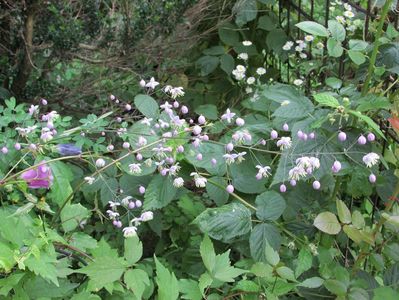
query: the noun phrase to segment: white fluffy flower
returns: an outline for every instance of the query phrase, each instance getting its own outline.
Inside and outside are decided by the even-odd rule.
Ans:
[[[148,83],[147,82],[145,86],[151,89],[155,89],[155,87],[159,85],[159,82],[155,81],[154,77],[151,77],[150,81]]]
[[[90,185],[92,185],[94,183],[95,179],[94,177],[85,177],[84,180]]]
[[[302,177],[306,177],[307,175],[305,169],[299,166],[296,166],[290,170],[289,171],[289,178],[294,180],[298,180]]]
[[[252,42],[250,41],[244,41],[241,43],[245,46],[251,46],[252,44]]]
[[[292,143],[291,138],[289,137],[283,137],[278,141],[277,142],[277,146],[280,147],[281,150],[287,149],[291,147]]]
[[[173,185],[178,188],[183,186],[184,185],[184,181],[182,177],[177,177],[179,178],[175,178],[173,182]]]
[[[146,222],[152,220],[153,220],[153,212],[151,211],[145,211],[147,212],[143,212],[140,217],[140,219],[142,222]]]
[[[140,174],[142,172],[141,165],[142,164],[136,163],[131,163],[133,164],[129,164],[129,171],[133,174]]]
[[[303,80],[299,79],[296,79],[293,81],[294,85],[299,86],[303,84]]]
[[[344,16],[348,18],[353,18],[354,17],[354,13],[351,11],[348,10],[344,12]]]
[[[266,74],[266,69],[262,67],[258,68],[257,68],[256,72],[258,75],[262,75]]]
[[[248,54],[246,53],[240,53],[238,56],[238,58],[244,60],[248,60]]]
[[[271,168],[269,166],[265,166],[257,165],[256,167],[258,170],[257,177],[256,175],[257,179],[259,177],[267,177],[271,174],[270,172]]]
[[[378,163],[380,157],[379,156],[379,155],[373,152],[369,153],[364,156],[363,157],[363,162],[367,165],[365,166],[369,167],[369,168]]]
[[[247,84],[252,85],[250,84],[254,84],[256,79],[253,77],[249,77],[247,80]]]
[[[311,35],[307,35],[304,37],[305,41],[310,42],[312,42],[314,39],[315,38]]]
[[[194,177],[194,179],[196,187],[200,188],[200,187],[202,188],[206,186],[207,180],[207,179],[199,175],[198,173],[194,172],[189,175]]]
[[[344,24],[346,23],[346,21],[344,17],[342,16],[337,16],[336,19],[339,23]]]
[[[123,233],[125,238],[130,237],[137,236],[137,227],[133,226],[128,226],[130,227],[126,227],[122,229]]]

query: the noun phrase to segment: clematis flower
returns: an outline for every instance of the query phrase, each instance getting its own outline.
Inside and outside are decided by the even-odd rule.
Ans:
[[[33,169],[31,169],[22,173],[21,178],[27,182],[28,183],[28,187],[33,189],[42,188],[50,188],[51,185],[53,181],[53,178],[51,170],[46,164],[43,160],[40,165]]]

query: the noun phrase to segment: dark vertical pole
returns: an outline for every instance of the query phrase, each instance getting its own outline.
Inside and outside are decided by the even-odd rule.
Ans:
[[[365,23],[365,40],[367,40],[369,28],[369,22],[371,10],[371,0],[368,0],[367,3],[367,9]]]
[[[291,10],[291,0],[287,1],[287,28],[286,26],[287,31],[287,35],[290,39],[290,26],[291,18],[290,20]],[[288,55],[287,62],[287,81],[289,84],[290,78],[290,64],[289,57]]]

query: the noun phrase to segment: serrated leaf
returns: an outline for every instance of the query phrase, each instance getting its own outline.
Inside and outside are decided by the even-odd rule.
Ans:
[[[201,300],[202,298],[201,290],[200,290],[198,282],[193,280],[187,279],[180,279],[179,282],[179,290],[182,294],[181,299],[197,300]]]
[[[379,135],[384,139],[385,139],[385,137],[384,135],[377,124],[369,117],[365,115],[364,116],[361,112],[350,110],[348,110],[348,114],[349,113],[365,122],[371,128]]]
[[[314,95],[315,102],[316,100],[319,104],[330,107],[335,108],[339,106],[339,104],[338,100],[334,97],[326,93],[322,93]]]
[[[339,233],[341,229],[341,225],[339,223],[337,218],[333,213],[329,212],[324,212],[320,214],[315,218],[314,222],[314,226],[320,230],[321,231],[329,234],[334,235]]]
[[[342,200],[337,199],[336,202],[337,211],[339,219],[341,222],[342,223],[348,224],[351,223],[352,220],[350,211],[346,205]]]
[[[155,280],[157,284],[158,288],[158,300],[173,300],[178,299],[179,293],[179,285],[174,273],[170,271],[161,264],[154,255],[154,259],[156,267],[156,276]]]
[[[124,256],[129,265],[132,265],[139,261],[142,256],[143,252],[143,246],[138,236],[133,236],[124,239]]]
[[[312,21],[302,21],[304,22],[297,23],[295,26],[306,32],[316,36],[326,37],[329,35],[327,29],[322,25]]]
[[[257,261],[261,261],[266,262],[266,253],[265,255],[266,246],[269,245],[274,249],[277,250],[280,248],[282,238],[281,237],[280,233],[276,227],[272,224],[259,224],[254,227],[252,231],[249,239],[251,256]]]
[[[159,110],[158,103],[151,97],[147,95],[141,94],[137,95],[136,95],[134,99],[134,103],[136,107],[145,117],[150,118],[156,119],[159,115]]]
[[[65,232],[68,232],[73,230],[77,227],[78,227],[81,222],[89,217],[90,213],[88,209],[80,204],[68,204],[62,210],[60,215],[62,228],[63,228]]]
[[[224,282],[234,282],[234,278],[246,272],[246,271],[232,266],[229,258],[230,250],[228,250],[222,254],[216,255],[214,271],[212,273],[212,277],[213,277],[218,280]]]
[[[144,209],[146,210],[157,209],[162,208],[169,204],[175,197],[177,190],[173,184],[172,179],[168,176],[162,176],[158,174],[153,177],[151,181],[147,187],[146,192],[144,196]]]
[[[274,250],[271,246],[267,244],[265,250],[265,254],[267,262],[273,266],[275,266],[280,262],[280,258],[278,252]]]
[[[324,279],[323,279],[319,277],[310,277],[312,278],[308,278],[301,283],[296,286],[299,286],[307,288],[319,288],[324,283]]]
[[[235,237],[243,235],[247,233],[251,230],[251,213],[244,205],[237,203],[231,203],[218,208],[208,208],[197,217],[193,222],[198,225],[201,231],[207,234],[214,239],[225,241],[229,241]]]
[[[209,237],[205,235],[203,240],[200,245],[200,253],[204,264],[207,270],[211,273],[212,273],[215,266],[216,259],[216,255],[213,246],[212,242]]]
[[[124,277],[124,281],[126,284],[128,288],[132,290],[137,299],[142,299],[142,296],[146,287],[150,285],[148,274],[144,271],[140,269],[130,269],[125,272]]]
[[[286,207],[286,203],[283,197],[278,193],[274,191],[267,191],[257,196],[255,201],[257,209],[256,214],[259,219],[263,221],[273,221],[278,219],[283,213]]]
[[[308,270],[312,267],[313,256],[309,250],[307,248],[303,247],[300,251],[298,255],[297,265],[296,266],[295,273],[296,277],[298,277],[304,272]]]

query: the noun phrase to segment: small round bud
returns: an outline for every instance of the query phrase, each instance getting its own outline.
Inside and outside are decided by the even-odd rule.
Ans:
[[[102,136],[105,136],[106,134],[103,130],[101,133]]]
[[[311,139],[314,139],[315,137],[315,133],[313,132],[309,134],[309,138]]]
[[[168,172],[168,169],[162,169],[160,172],[160,173],[162,176],[166,176]]]
[[[135,203],[136,207],[139,208],[142,206],[142,201],[138,200],[136,200]]]
[[[4,154],[7,154],[8,152],[8,148],[4,146],[4,147],[1,148],[1,152]]]
[[[110,100],[113,101],[117,98],[112,94],[110,96]]]
[[[231,143],[228,143],[226,146],[226,150],[229,152],[233,151],[234,147],[235,146]]]
[[[255,177],[256,177],[257,180],[261,180],[263,177],[261,173],[257,173]]]
[[[266,145],[266,141],[263,139],[261,139],[260,142],[261,145],[265,146]]]
[[[198,153],[196,157],[197,160],[202,160],[203,158],[202,154],[200,153]]]
[[[234,192],[234,186],[230,184],[230,186],[229,184],[226,188],[226,191],[231,194],[232,193]]]
[[[202,136],[202,140],[207,141],[209,141],[209,136],[205,134],[205,135]]]
[[[168,157],[167,156],[166,161],[168,164],[173,164],[174,162],[174,158],[172,157]]]
[[[217,163],[217,160],[214,158],[211,159],[211,163],[214,167]]]
[[[176,108],[180,107],[179,106],[179,102],[178,101],[174,101],[173,103],[173,107]]]
[[[240,118],[237,118],[236,121],[236,125],[239,126],[243,126],[245,123],[244,119]]]
[[[338,136],[338,140],[342,142],[346,140],[346,137],[347,139],[346,133],[341,131],[342,132],[339,132]]]
[[[141,153],[137,153],[136,155],[136,159],[137,161],[141,161],[143,158],[142,154]]]
[[[367,143],[367,139],[362,135],[358,138],[358,144],[363,145],[365,145]]]
[[[135,202],[131,201],[130,203],[129,201],[128,208],[130,209],[134,209],[135,207]]]
[[[296,186],[297,183],[296,180],[292,179],[291,181],[290,179],[290,185],[292,186]]]
[[[144,88],[146,84],[146,82],[142,79],[139,83],[140,86]]]
[[[313,189],[318,190],[320,189],[321,185],[319,181],[315,180],[312,185],[313,187]]]
[[[369,177],[369,182],[371,183],[375,183],[377,178],[376,179],[376,175],[372,174],[370,174]]]
[[[37,150],[37,146],[34,144],[30,144],[29,147],[30,150],[33,151]]]
[[[46,104],[47,106],[48,102],[46,99],[42,98],[41,100],[41,104],[45,106]]]
[[[375,140],[375,135],[373,133],[369,133],[367,136],[367,140],[370,142],[376,141]]]
[[[287,123],[284,123],[283,128],[284,131],[286,131],[290,130],[290,128]]]
[[[297,133],[297,137],[301,140],[303,139],[304,134],[300,129]]]
[[[129,149],[130,147],[130,143],[128,142],[124,142],[122,146],[124,149]]]
[[[303,138],[302,139],[303,141],[307,141],[308,137],[309,136],[305,133],[303,133]]]
[[[187,114],[188,112],[188,108],[187,107],[183,105],[181,108],[181,113],[183,114]]]
[[[184,147],[181,145],[180,144],[177,148],[177,152],[179,153],[183,153],[184,151]]]
[[[285,184],[281,184],[279,188],[281,193],[285,193],[287,189],[286,185]]]
[[[202,128],[200,126],[196,125],[195,125],[192,130],[192,131],[194,135],[198,135],[202,132]]]
[[[144,186],[140,186],[139,188],[139,192],[140,194],[144,194],[146,190]]]
[[[111,144],[107,146],[107,150],[109,151],[113,151],[114,150],[114,146]]]
[[[104,167],[106,163],[104,159],[100,158],[98,159],[97,159],[95,163],[98,168],[100,168]]]
[[[130,111],[132,108],[133,107],[129,104],[127,104],[126,103],[125,108],[126,111]]]
[[[122,118],[121,117],[117,117],[116,120],[116,122],[121,123],[122,122]]]
[[[15,143],[14,147],[16,150],[20,150],[21,148],[21,144],[19,143]]]
[[[277,139],[278,138],[278,134],[276,130],[272,130],[271,133],[271,138],[273,139]]]
[[[341,170],[342,166],[340,162],[338,161],[334,161],[334,162],[331,168],[333,173],[337,173]]]
[[[202,115],[201,114],[198,118],[198,123],[202,125],[206,123],[206,120],[204,116]]]

